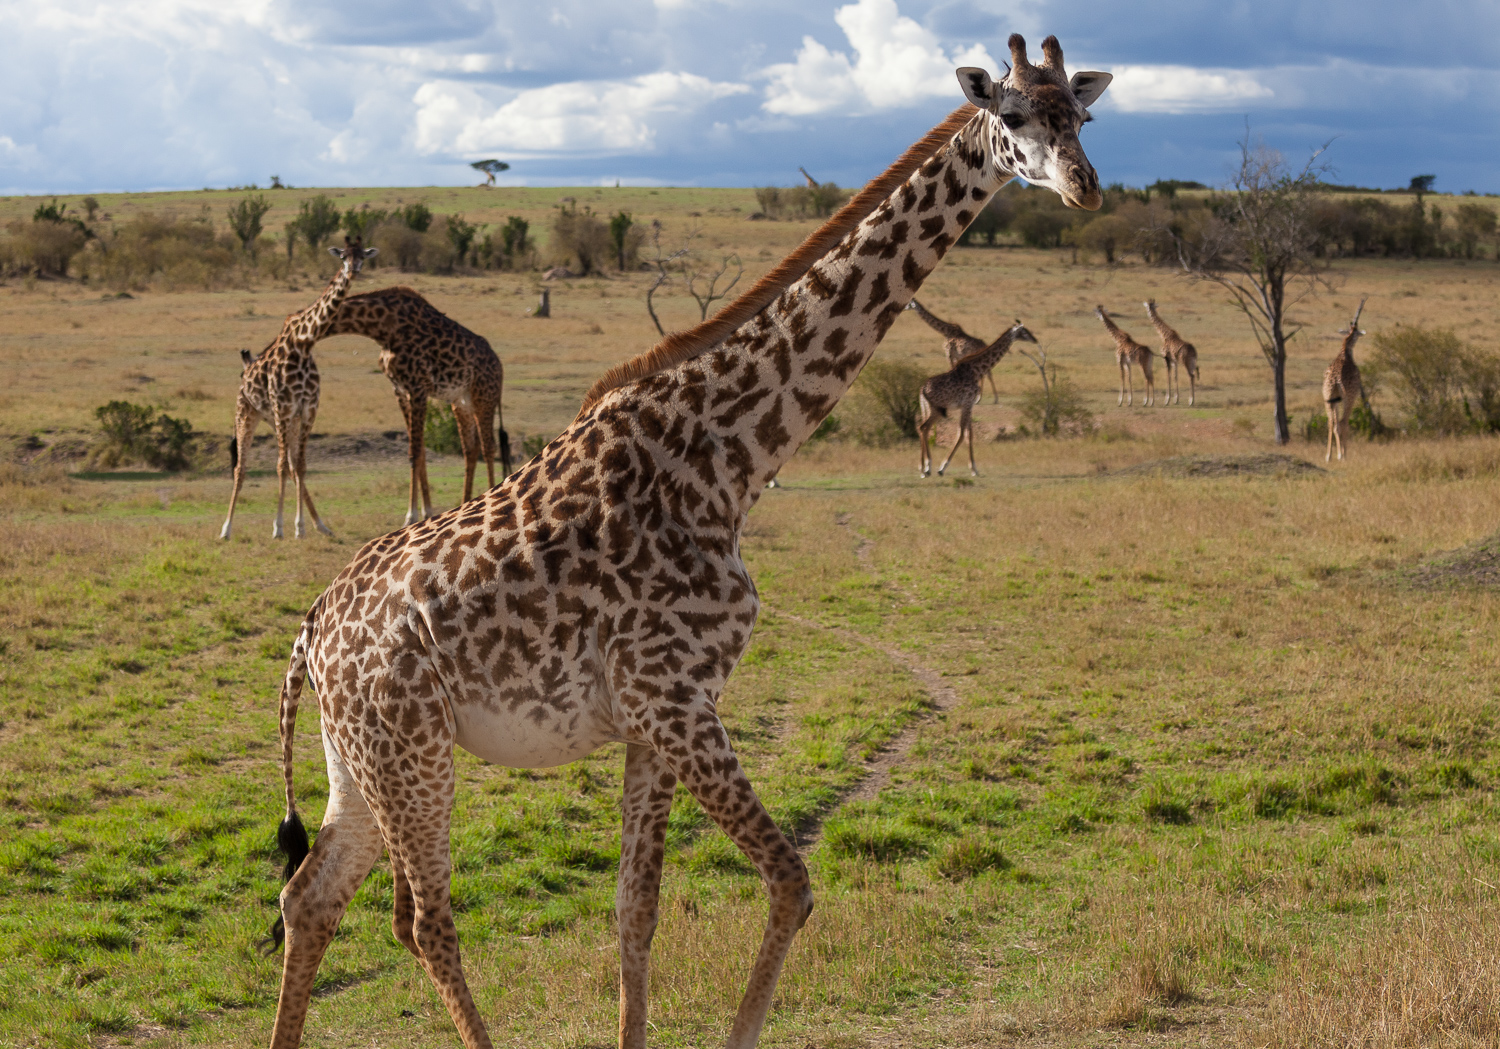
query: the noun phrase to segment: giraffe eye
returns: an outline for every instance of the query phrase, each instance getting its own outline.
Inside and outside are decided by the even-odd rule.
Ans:
[[[1001,113],[1001,120],[1008,129],[1015,130],[1025,125],[1027,119],[1024,115],[1014,112]]]

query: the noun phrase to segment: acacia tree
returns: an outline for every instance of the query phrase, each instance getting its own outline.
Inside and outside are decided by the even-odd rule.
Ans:
[[[486,179],[482,186],[488,187],[495,186],[495,175],[509,169],[510,165],[503,161],[496,159],[484,159],[470,163],[472,168],[484,174]]]
[[[1301,170],[1293,173],[1280,153],[1261,142],[1253,142],[1248,133],[1240,143],[1241,163],[1227,191],[1210,199],[1208,218],[1188,232],[1169,229],[1183,271],[1194,280],[1216,283],[1228,292],[1231,302],[1246,316],[1273,374],[1275,410],[1274,431],[1278,445],[1290,442],[1285,385],[1287,343],[1301,328],[1286,329],[1288,309],[1322,287],[1331,288],[1329,274],[1316,260],[1317,233],[1314,220],[1314,205],[1326,167],[1317,161],[1327,147],[1315,151]]]

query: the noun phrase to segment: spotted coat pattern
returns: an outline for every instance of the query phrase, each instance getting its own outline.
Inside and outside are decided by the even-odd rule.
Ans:
[[[987,345],[982,340],[968,334],[962,327],[957,324],[942,320],[923,307],[918,300],[913,299],[908,305],[923,321],[944,337],[943,349],[950,366],[954,365],[962,358],[979,352],[985,349]],[[998,391],[994,385],[992,370],[983,376],[989,383],[995,403],[998,403]]]
[[[1039,156],[1062,75],[1060,47],[1049,37],[1047,74],[1030,66],[1009,93],[1034,98],[1039,130],[1011,133],[993,108],[978,115],[800,278],[731,335],[688,361],[606,391],[531,462],[479,499],[369,542],[315,603],[299,634],[282,692],[282,733],[289,820],[295,818],[290,751],[302,677],[316,687],[332,790],[321,832],[281,895],[287,951],[272,1047],[293,1049],[300,1037],[317,968],[341,913],[385,845],[395,879],[395,932],[432,978],[469,1049],[491,1044],[464,981],[449,899],[449,819],[453,801],[455,745],[495,763],[536,768],[568,762],[612,741],[626,744],[622,851],[617,894],[621,964],[620,1045],[634,1049],[645,1045],[648,951],[656,923],[666,821],[674,789],[681,782],[759,870],[771,900],[767,926],[728,1043],[734,1049],[755,1045],[791,940],[812,910],[806,866],[755,795],[716,712],[721,689],[750,641],[760,602],[739,550],[740,529],[766,484],[838,402],[917,289],[991,194],[1012,176],[1008,158],[1023,142]],[[1068,94],[1070,193],[1097,206],[1097,178],[1076,143],[1083,107]]]
[[[474,473],[481,453],[487,469],[489,487],[495,486],[496,418],[501,415],[503,366],[487,340],[447,317],[412,288],[395,286],[346,297],[326,330],[325,336],[350,333],[366,336],[381,345],[380,366],[392,385],[407,428],[411,480],[407,524],[433,513],[423,440],[428,399],[439,399],[452,405],[465,461],[464,502],[472,498]],[[503,477],[511,472],[509,444],[502,417],[498,434]]]
[[[1144,303],[1150,320],[1162,339],[1162,355],[1169,385],[1165,404],[1180,403],[1180,373],[1185,370],[1190,379],[1190,406],[1195,404],[1196,386],[1199,376],[1197,351],[1194,346],[1186,341],[1159,316],[1154,298]],[[1174,400],[1174,380],[1176,388]]]
[[[938,472],[941,477],[967,434],[971,474],[978,477],[974,456],[972,410],[982,395],[982,381],[1016,341],[1037,342],[1033,334],[1018,320],[988,347],[972,339],[979,347],[958,359],[946,373],[930,377],[924,382],[919,395],[918,433],[920,441],[919,475],[925,478],[931,474],[932,462],[929,446],[929,436],[938,416],[947,417],[948,409],[957,408],[960,413],[959,433],[954,445]]]
[[[1363,391],[1361,375],[1353,356],[1354,347],[1362,333],[1358,326],[1364,303],[1363,299],[1347,329],[1341,332],[1344,337],[1340,351],[1325,371],[1322,388],[1329,434],[1326,461],[1331,461],[1336,447],[1338,460],[1344,460],[1349,429],[1349,419],[1354,403],[1362,397]]]
[[[1145,385],[1144,403],[1149,406],[1154,403],[1153,353],[1149,348],[1137,342],[1113,322],[1102,305],[1098,305],[1095,312],[1103,322],[1113,341],[1120,373],[1120,384],[1119,405],[1133,404],[1133,376],[1131,372],[1132,365],[1140,368]]]
[[[241,491],[255,431],[262,418],[272,422],[278,445],[278,503],[271,536],[282,539],[284,500],[288,475],[294,479],[296,496],[295,535],[301,539],[305,535],[304,506],[319,531],[332,536],[331,530],[319,517],[305,483],[305,443],[315,421],[320,395],[320,377],[312,351],[366,258],[375,251],[346,240],[346,247],[329,249],[342,263],[322,295],[311,306],[286,318],[279,336],[258,357],[242,351],[243,372],[236,402],[235,432],[230,444],[234,475],[232,495],[220,538],[230,539],[235,508]]]

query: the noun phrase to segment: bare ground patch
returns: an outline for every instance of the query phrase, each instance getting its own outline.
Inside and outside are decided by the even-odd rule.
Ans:
[[[1156,475],[1179,478],[1242,476],[1261,476],[1284,477],[1325,474],[1327,471],[1302,458],[1278,453],[1260,453],[1245,455],[1204,456],[1179,456],[1145,462],[1112,472],[1112,476]]]

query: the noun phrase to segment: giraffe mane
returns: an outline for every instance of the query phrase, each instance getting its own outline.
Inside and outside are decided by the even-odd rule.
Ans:
[[[967,102],[908,149],[879,176],[865,185],[854,197],[752,287],[710,319],[694,327],[668,335],[648,351],[612,367],[587,391],[580,409],[580,415],[610,391],[635,381],[667,370],[707,352],[764,309],[890,196],[920,165],[932,157],[980,111]]]

